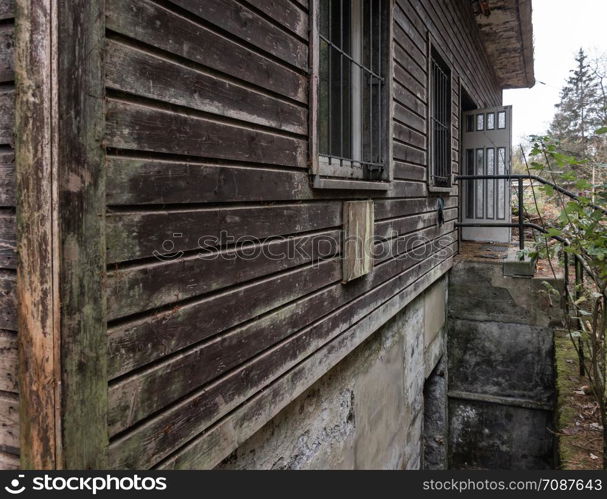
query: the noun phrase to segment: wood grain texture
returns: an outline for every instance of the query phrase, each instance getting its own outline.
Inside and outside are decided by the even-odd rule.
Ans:
[[[15,31],[13,23],[0,24],[0,83],[10,82],[14,80],[14,53],[15,49],[14,47],[15,41],[14,39]]]
[[[62,466],[71,469],[105,469],[108,440],[107,427],[107,343],[105,298],[103,286],[105,275],[105,177],[103,141],[104,137],[104,89],[103,62],[105,27],[105,0],[76,0],[71,2],[60,2],[58,8],[58,97],[57,118],[58,151],[59,255],[59,284],[61,323],[61,364]]]
[[[305,77],[293,70],[203,26],[155,4],[147,0],[107,0],[107,25],[109,29],[167,52],[249,83],[303,103],[307,102],[307,81]],[[206,50],[199,50],[199,46],[204,46]],[[172,36],[177,32],[180,36]]]
[[[106,141],[110,148],[167,153],[178,151],[182,154],[207,158],[239,160],[260,163],[305,168],[307,143],[302,139],[212,120],[205,117],[173,112],[124,101],[108,100],[107,107]]]
[[[372,199],[364,201],[349,201],[344,203],[343,208],[343,235],[344,239],[342,261],[342,282],[346,283],[363,276],[367,274],[371,271],[373,264],[373,240],[374,212]]]
[[[17,4],[16,61],[16,166],[17,190],[20,194],[17,207],[18,247],[17,282],[19,356],[21,466],[26,469],[52,469],[56,467],[59,453],[56,411],[59,361],[57,357],[58,331],[56,320],[54,249],[54,232],[53,186],[50,179],[54,178],[52,124],[54,117],[52,106],[53,75],[56,62],[52,54],[52,10],[50,1],[38,2],[18,0]]]
[[[264,51],[288,63],[301,69],[307,69],[307,45],[296,39],[241,4],[235,0],[205,0],[204,4],[196,0],[173,0],[171,1],[186,11],[227,32],[234,37],[247,42],[256,48]],[[274,4],[274,10],[279,11],[285,9],[281,5]],[[289,12],[282,13],[288,16]]]
[[[275,128],[278,132],[282,130],[303,135],[307,133],[307,112],[302,106],[278,100],[259,92],[225,80],[205,72],[115,41],[108,40],[106,50],[106,81],[109,88],[169,103],[250,123]]]
[[[336,227],[341,224],[341,205],[337,202],[271,205],[265,206],[221,209],[213,208],[143,212],[130,212],[111,213],[107,218],[108,259],[110,263],[169,254],[173,255],[179,252],[194,251],[227,243],[222,241],[230,239],[231,241],[260,240],[270,237],[293,235],[299,233]]]
[[[0,0],[0,20],[10,19],[14,18],[15,14],[15,0]]]
[[[17,456],[19,453],[19,407],[18,396],[12,393],[0,393],[0,427],[2,431],[0,433],[0,451]]]

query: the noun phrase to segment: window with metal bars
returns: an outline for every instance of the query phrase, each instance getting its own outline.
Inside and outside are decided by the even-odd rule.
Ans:
[[[323,175],[364,180],[380,180],[384,178],[388,156],[387,151],[387,135],[389,114],[387,110],[386,79],[389,51],[387,18],[389,0],[318,0],[319,34],[318,46],[319,54],[318,83],[317,134],[320,171]]]
[[[451,71],[449,67],[433,48],[431,52],[430,75],[430,157],[432,184],[437,187],[451,187]]]

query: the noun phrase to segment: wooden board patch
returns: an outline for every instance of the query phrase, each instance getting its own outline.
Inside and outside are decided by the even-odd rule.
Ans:
[[[344,203],[343,214],[344,233],[343,256],[343,275],[342,279],[344,283],[348,282],[367,274],[372,270],[373,264],[373,242],[374,208],[372,199],[363,201],[349,201]]]

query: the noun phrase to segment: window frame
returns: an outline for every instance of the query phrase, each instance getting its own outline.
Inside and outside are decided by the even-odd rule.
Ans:
[[[455,174],[453,164],[459,161],[453,158],[453,138],[457,137],[456,124],[453,118],[453,108],[454,102],[457,102],[458,112],[459,114],[461,105],[459,99],[454,99],[454,92],[456,87],[460,93],[458,79],[455,71],[448,59],[438,45],[430,32],[428,32],[427,53],[427,129],[427,167],[428,171],[427,182],[429,192],[438,193],[444,193],[448,195],[457,195],[457,187],[452,179]],[[436,185],[434,178],[434,139],[432,115],[433,107],[433,88],[432,65],[434,60],[433,53],[436,53],[440,58],[441,65],[447,67],[449,71],[449,82],[450,86],[449,93],[449,163],[448,169],[450,179],[449,186],[444,186]]]
[[[310,170],[313,180],[313,187],[320,189],[344,189],[386,191],[390,189],[393,176],[393,118],[394,112],[393,89],[394,40],[393,33],[393,20],[394,0],[380,0],[388,3],[382,31],[385,37],[382,53],[382,64],[385,69],[382,110],[383,142],[381,146],[383,151],[384,167],[381,178],[372,180],[361,178],[361,174],[354,171],[356,167],[344,166],[335,167],[327,164],[323,161],[319,151],[319,134],[318,127],[320,64],[320,0],[310,0],[310,29],[309,52],[310,65],[309,74],[309,156]],[[342,169],[349,169],[345,173]]]

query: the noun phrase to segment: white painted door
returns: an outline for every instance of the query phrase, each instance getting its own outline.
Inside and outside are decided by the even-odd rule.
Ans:
[[[475,110],[464,113],[462,122],[464,129],[462,136],[463,141],[461,170],[463,175],[509,175],[511,170],[512,128],[512,106],[499,107]],[[463,193],[462,222],[480,224],[511,223],[510,184],[508,180],[486,179],[482,180],[463,181]],[[508,243],[511,238],[511,228],[487,227],[462,227],[462,239],[476,241]]]

